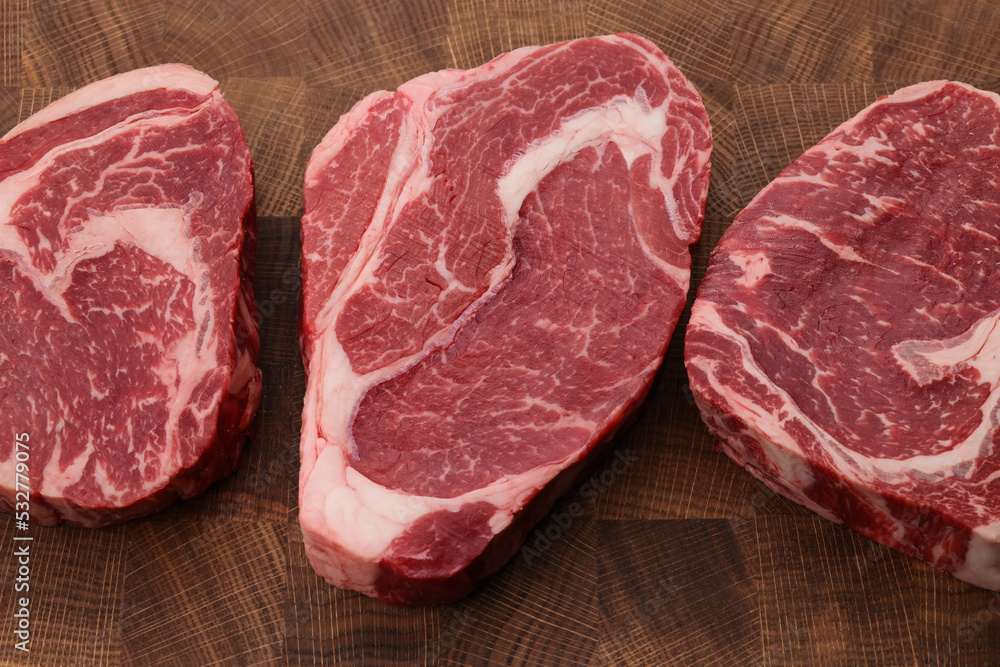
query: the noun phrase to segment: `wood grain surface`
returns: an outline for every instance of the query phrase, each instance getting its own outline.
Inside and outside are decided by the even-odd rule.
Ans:
[[[953,78],[1000,92],[1000,7],[988,0],[844,0],[840,1],[748,0],[501,0],[0,0],[0,126],[4,130],[75,87],[132,68],[168,61],[184,61],[214,76],[239,115],[257,166],[260,239],[255,286],[261,318],[264,397],[244,463],[235,474],[203,495],[145,519],[102,530],[34,527],[31,568],[31,653],[17,652],[13,635],[13,520],[0,516],[0,662],[17,665],[843,665],[1000,665],[1000,595],[976,589],[820,518],[770,492],[714,449],[687,391],[682,359],[683,318],[639,421],[621,437],[617,451],[528,536],[527,549],[467,599],[444,608],[396,608],[328,585],[313,573],[305,556],[297,523],[297,448],[304,380],[296,336],[301,180],[310,151],[339,116],[364,95],[438,68],[473,66],[514,47],[618,31],[635,31],[655,41],[698,86],[710,113],[716,145],[704,233],[694,250],[693,286],[703,275],[711,250],[735,214],[780,170],[836,126],[882,94],[921,80]],[[584,517],[569,517],[570,503],[582,504]]]

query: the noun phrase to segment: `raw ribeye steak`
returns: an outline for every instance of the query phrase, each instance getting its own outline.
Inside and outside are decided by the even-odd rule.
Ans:
[[[693,392],[706,424],[732,459],[779,493],[888,546],[924,559],[961,579],[986,588],[1000,589],[1000,363],[1000,182],[1000,97],[959,83],[931,82],[905,88],[863,110],[790,165],[741,212],[716,248],[696,300],[686,338],[685,357]]]
[[[589,464],[644,397],[664,354],[690,284],[688,246],[699,236],[708,181],[711,141],[706,113],[695,89],[653,44],[635,35],[617,35],[516,50],[473,70],[427,73],[392,92],[374,92],[345,115],[314,151],[306,171],[303,258],[302,344],[309,372],[301,444],[300,519],[311,564],[330,582],[396,603],[443,603],[460,597],[510,558],[531,528]]]
[[[256,228],[251,157],[236,116],[210,77],[184,65],[165,65],[133,71],[88,85],[29,117],[0,140],[0,508],[22,514],[30,479],[30,516],[36,523],[99,526],[154,512],[179,498],[191,497],[234,470],[260,398],[261,376],[256,364],[259,342],[252,288]],[[26,463],[27,478],[17,476],[16,462]]]

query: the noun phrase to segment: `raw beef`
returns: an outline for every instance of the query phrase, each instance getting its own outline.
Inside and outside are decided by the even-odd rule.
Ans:
[[[715,250],[693,308],[684,351],[692,389],[706,423],[728,455],[776,491],[830,519],[982,587],[1000,590],[1000,453],[998,433],[1000,402],[1000,183],[1000,97],[959,83],[931,82],[905,88],[863,110],[794,162],[740,213]]]
[[[153,512],[180,498],[191,497],[234,470],[260,397],[261,373],[255,366],[259,344],[251,281],[255,248],[252,162],[237,119],[211,78],[184,65],[164,65],[125,73],[87,86],[32,115],[0,140],[0,507],[9,512],[25,500],[22,487],[30,483],[30,516],[37,523],[100,526]],[[28,474],[15,490],[16,458],[27,464]],[[15,453],[17,439],[29,442]]]
[[[705,109],[691,84],[652,43],[632,35],[618,35],[517,50],[470,71],[450,70],[420,76],[391,92],[372,93],[343,117],[315,150],[306,170],[301,340],[309,371],[301,445],[300,516],[307,552],[315,569],[331,582],[398,604],[442,603],[458,598],[512,557],[530,529],[571,486],[645,396],[682,308],[689,281],[689,246],[699,235],[707,189],[711,141]]]

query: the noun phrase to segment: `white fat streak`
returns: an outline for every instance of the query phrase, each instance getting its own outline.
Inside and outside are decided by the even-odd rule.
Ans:
[[[814,235],[822,244],[843,260],[877,266],[868,260],[862,257],[849,245],[835,243],[827,238],[822,227],[799,218],[782,214],[762,216],[759,221],[765,224],[769,223],[779,227],[802,230]]]
[[[771,269],[770,260],[767,254],[761,251],[751,252],[740,250],[730,254],[729,259],[743,271],[743,275],[736,280],[736,284],[749,288],[753,288],[764,278],[772,273]]]
[[[373,280],[381,258],[379,250],[386,231],[394,222],[398,204],[418,200],[431,184],[429,152],[434,147],[429,132],[445,109],[439,108],[428,112],[429,98],[462,81],[467,72],[456,70],[445,70],[418,77],[399,88],[412,100],[412,110],[424,110],[423,116],[407,115],[401,130],[401,136],[392,157],[386,184],[369,226],[362,235],[358,250],[345,267],[338,282],[317,318],[316,327],[320,331],[334,324],[341,309],[351,296]],[[561,128],[519,156],[498,183],[498,194],[503,206],[505,222],[512,234],[516,227],[524,200],[540,181],[567,158],[587,147],[597,147],[614,140],[630,165],[640,156],[651,153],[658,157],[661,151],[659,143],[667,127],[666,113],[667,99],[662,107],[644,109],[633,99],[621,98],[606,106],[589,110],[563,122]],[[387,93],[373,93],[363,100],[330,131],[314,152],[306,176],[307,184],[317,182],[319,169],[326,167],[343,147],[356,125],[371,106]],[[661,190],[676,236],[685,237],[672,192],[675,177],[668,180],[653,168],[652,185]],[[488,294],[509,276],[515,260],[510,250],[492,273]],[[690,271],[669,264],[652,254],[643,244],[646,254],[686,289]],[[415,355],[399,361],[391,372],[425,354],[436,338]],[[490,63],[495,70],[502,71],[510,54]],[[414,166],[414,154],[420,155]]]
[[[898,483],[906,480],[911,473],[948,474],[970,462],[975,465],[985,439],[992,435],[992,416],[1000,402],[1000,391],[995,387],[984,404],[980,425],[967,440],[949,451],[933,456],[920,456],[899,460],[863,456],[841,446],[802,414],[792,399],[767,378],[753,362],[744,339],[724,326],[712,304],[699,300],[694,304],[690,327],[704,326],[740,345],[743,368],[783,399],[788,419],[798,419],[817,439],[828,453],[848,465],[838,465],[841,475],[878,508],[877,495],[867,490],[873,481]],[[987,378],[998,377],[997,351],[1000,346],[995,331],[998,317],[995,313],[977,324],[970,333],[939,344],[910,341],[893,349],[901,366],[918,380],[929,372],[936,377],[942,368],[965,364],[976,367]],[[782,468],[791,488],[781,491],[822,515],[831,518],[827,509],[818,506],[799,491],[809,485],[796,471],[795,460],[803,457],[799,444],[768,411],[728,392],[715,377],[711,362],[693,357],[687,362],[704,370],[714,388],[730,398],[729,409],[745,418],[759,430],[758,437],[772,462]],[[844,146],[835,136],[850,133],[875,107],[914,101],[936,92],[949,82],[935,81],[911,86],[876,102],[836,129],[806,154],[833,157],[836,152],[848,151],[867,159],[886,160],[880,153],[884,141],[878,137],[870,138],[861,148]],[[953,574],[958,578],[985,588],[1000,589],[1000,522],[975,528],[962,567]],[[806,229],[845,259],[857,261],[853,248],[842,250],[822,237],[822,231],[796,220],[789,220],[790,225]],[[770,190],[794,181],[804,181],[824,185],[822,179],[799,176],[780,176],[760,192],[755,199],[766,196]],[[969,91],[988,96],[1000,107],[1000,96],[953,82]],[[912,361],[916,353],[922,357],[927,367],[918,369]],[[889,516],[888,509],[881,505],[882,514]],[[897,540],[901,528],[897,523]]]
[[[960,569],[953,573],[957,578],[983,588],[994,590],[1000,590],[1000,522],[974,528],[966,549],[965,559]]]
[[[525,151],[514,163],[498,183],[498,190],[508,223],[513,231],[519,219],[519,211],[525,199],[551,171],[581,150],[590,147],[599,147],[613,140],[619,147],[630,167],[637,157],[659,151],[658,145],[667,127],[666,109],[660,107],[644,110],[634,99],[622,98],[610,105],[589,110],[562,122],[560,129]],[[682,237],[683,233],[678,221],[676,205],[670,196],[665,197],[677,237]]]
[[[326,332],[317,348],[316,367],[324,369],[321,381],[314,381],[315,375],[311,375],[305,403],[300,476],[300,517],[308,550],[324,561],[323,575],[332,583],[373,592],[378,570],[377,561],[394,539],[418,518],[430,512],[453,509],[464,504],[485,501],[501,509],[489,521],[495,535],[510,525],[515,513],[531,499],[537,489],[543,487],[565,468],[579,461],[587,453],[582,450],[572,453],[564,460],[548,464],[517,476],[503,478],[490,485],[454,498],[441,498],[418,496],[386,488],[370,480],[350,466],[347,453],[352,449],[349,443],[323,440],[318,434],[320,420],[325,433],[347,433],[353,409],[368,385],[352,372],[346,356],[331,332]],[[655,373],[659,362],[653,361],[639,376]],[[324,548],[324,544],[338,544],[338,553],[334,555]]]
[[[10,130],[0,141],[5,141],[17,135],[115,99],[143,92],[161,89],[187,90],[197,95],[208,95],[218,87],[217,81],[190,66],[182,64],[165,64],[130,71],[103,79],[83,87],[55,101]]]
[[[941,341],[919,340],[902,341],[893,346],[893,354],[900,366],[921,385],[940,379],[949,371],[958,367],[969,367],[977,369],[983,378],[996,383],[996,378],[1000,378],[1000,333],[997,326],[1000,321],[1000,309],[983,318],[967,331],[950,339]]]
[[[90,434],[86,447],[64,468],[60,463],[57,449],[61,451],[61,438],[55,438],[56,445],[54,448],[52,456],[43,471],[42,482],[42,489],[53,488],[61,490],[69,487],[79,482],[83,477],[87,463],[95,450],[94,438]],[[46,497],[54,497],[45,492]]]
[[[857,126],[870,118],[872,111],[883,106],[893,106],[899,104],[907,104],[932,95],[950,83],[961,87],[971,92],[977,90],[967,84],[942,80],[936,80],[917,84],[902,88],[892,94],[876,101],[840,125],[818,144],[808,151],[807,154],[821,154],[832,155],[837,152],[846,151],[865,157],[881,159],[877,152],[884,142],[884,138],[870,137],[859,148],[854,146],[846,146],[838,140],[833,142],[832,138],[852,134]],[[1000,105],[1000,97],[993,93],[987,93],[994,97],[996,102]]]
[[[962,565],[952,573],[956,578],[990,590],[1000,590],[1000,522],[974,528],[967,545]],[[810,509],[823,517],[836,523],[841,523],[840,518],[833,514],[829,508],[818,504],[804,493],[804,487],[796,486],[795,478],[781,478],[780,482],[792,480],[793,484],[781,484],[772,477],[763,476],[754,466],[747,466],[742,446],[738,442],[724,441],[723,446],[731,456],[757,478],[779,493]],[[865,526],[855,527],[859,532],[895,548],[905,548],[913,545],[907,537],[907,529],[912,528],[895,517],[888,507],[884,496],[868,487],[852,485],[852,490],[857,500],[867,502],[871,511],[878,512],[893,525],[892,538],[869,532]],[[779,475],[796,468],[794,462],[800,455],[761,437],[759,433],[752,433],[765,450],[765,456],[782,471]],[[941,558],[949,554],[945,543],[939,543],[932,551],[932,556],[939,563],[945,562]]]
[[[713,363],[692,359],[687,363],[700,366],[717,392],[729,398],[731,409],[755,425],[764,437],[780,449],[799,457],[804,456],[796,438],[787,432],[783,423],[796,419],[809,430],[827,453],[841,461],[840,469],[843,476],[853,478],[860,486],[875,481],[898,483],[907,480],[912,473],[930,475],[951,474],[955,468],[978,460],[982,443],[993,427],[989,414],[1000,402],[1000,387],[995,387],[984,404],[984,416],[976,430],[964,441],[950,450],[934,455],[923,455],[902,459],[884,458],[864,455],[843,446],[816,424],[799,409],[793,398],[775,384],[754,362],[746,340],[724,325],[714,303],[699,300],[693,308],[689,328],[703,327],[728,338],[741,348],[740,361],[743,369],[783,399],[783,411],[788,414],[781,421],[767,408],[755,404],[743,396],[737,397],[715,377]],[[807,486],[809,479],[798,479]]]
[[[176,420],[199,380],[216,365],[217,343],[212,336],[206,337],[209,345],[196,354],[196,338],[202,322],[211,317],[212,294],[208,282],[201,279],[209,268],[196,260],[192,241],[184,233],[186,222],[182,210],[175,208],[154,208],[150,209],[123,209],[92,217],[68,236],[68,249],[58,257],[53,273],[43,274],[27,264],[28,253],[16,230],[8,224],[0,225],[0,244],[21,255],[24,272],[57,308],[68,321],[74,320],[62,294],[70,284],[72,272],[81,261],[106,255],[118,244],[135,247],[173,267],[178,273],[188,276],[197,287],[192,305],[195,317],[195,329],[179,341],[173,350],[165,351],[164,363],[174,361],[178,366],[177,376],[181,379],[175,394],[173,385],[167,388],[172,393],[171,416],[167,429],[167,439],[176,439]],[[57,473],[58,465],[45,471],[39,492],[51,498],[62,497],[66,489],[78,482],[88,458],[95,452],[92,443],[83,455],[79,456],[68,469]],[[0,184],[0,214],[9,219],[13,193],[8,189],[15,177]],[[48,155],[27,174],[27,178],[36,177],[62,148]],[[151,490],[157,483],[146,483],[146,490]],[[100,143],[89,140],[75,143],[76,148],[82,143]],[[175,468],[180,464],[180,460],[172,462]],[[101,486],[108,492],[112,489],[108,486]],[[58,461],[57,452],[52,461]]]
[[[300,449],[300,494],[304,499],[305,489],[319,457],[327,443],[318,433],[346,433],[353,409],[368,386],[376,382],[377,378],[365,381],[354,372],[342,346],[336,338],[334,323],[348,297],[373,278],[376,263],[369,260],[376,255],[390,221],[388,211],[399,196],[400,181],[409,172],[413,154],[424,131],[407,115],[400,129],[400,138],[392,155],[386,182],[371,223],[361,237],[358,249],[344,268],[330,296],[312,324],[320,332],[312,347]],[[383,91],[368,96],[360,102],[331,129],[311,157],[306,174],[307,188],[319,179],[318,173],[333,161],[370,107],[382,97],[390,94]],[[304,225],[309,223],[308,213],[303,220]],[[422,154],[426,155],[427,147],[422,147]],[[303,499],[299,504],[305,510]]]
[[[798,441],[787,433],[783,422],[798,417],[814,436],[824,441],[829,439],[807,419],[803,417],[794,402],[768,378],[766,374],[752,361],[753,357],[746,340],[734,334],[723,322],[714,303],[704,300],[695,300],[688,329],[704,328],[725,336],[740,347],[739,359],[742,369],[785,399],[789,416],[780,421],[768,408],[756,404],[746,397],[734,394],[715,375],[715,363],[703,361],[696,357],[688,360],[688,365],[696,365],[705,372],[709,382],[720,395],[726,396],[730,403],[730,409],[744,418],[759,434],[759,440],[768,453],[767,458],[782,470],[782,478],[789,481],[792,487],[806,488],[812,484],[813,477],[807,466],[802,464],[804,457]],[[803,497],[803,504],[811,504]]]
[[[26,191],[38,185],[41,181],[43,173],[57,160],[67,154],[98,146],[115,137],[120,136],[122,128],[134,124],[141,118],[143,127],[170,127],[187,121],[187,117],[167,116],[147,118],[141,113],[125,119],[120,123],[106,129],[99,133],[56,146],[29,168],[0,181],[0,247],[22,256],[26,263],[30,253],[29,248],[22,239],[16,228],[10,224],[13,207]],[[191,111],[194,113],[211,103],[211,99]]]
[[[178,272],[193,279],[208,268],[193,258],[193,241],[184,235],[185,219],[181,208],[143,208],[114,210],[104,215],[95,215],[67,236],[68,248],[59,257],[55,268],[51,274],[36,272],[32,274],[43,281],[42,285],[56,306],[70,319],[68,307],[61,295],[69,287],[74,269],[81,261],[105,255],[118,245],[135,247],[173,267]],[[205,311],[205,306],[194,305]],[[0,230],[11,227],[0,226]]]
[[[829,140],[819,144],[807,153],[811,155],[819,154],[824,156],[832,166],[841,162],[840,157],[846,153],[856,156],[867,162],[878,162],[886,164],[895,164],[894,160],[882,153],[895,150],[893,146],[889,145],[888,136],[883,134],[868,136],[860,145],[852,144],[848,145],[839,140]]]
[[[347,433],[354,410],[367,388],[384,378],[369,378],[367,382],[354,371],[345,351],[338,340],[332,326],[324,332],[317,347],[316,361],[313,366],[321,370],[315,382],[319,393],[318,418],[321,424],[321,432],[328,434],[337,433]]]
[[[796,418],[804,424],[832,455],[854,464],[843,467],[844,475],[855,475],[855,465],[871,472],[871,478],[890,482],[899,481],[912,471],[928,474],[940,473],[976,459],[983,439],[991,428],[989,415],[1000,400],[1000,394],[995,388],[984,407],[984,416],[977,431],[959,446],[939,455],[914,457],[906,460],[885,459],[864,456],[842,447],[798,410],[793,400],[781,390],[754,364],[745,340],[725,326],[712,305],[700,300],[693,307],[690,326],[704,326],[718,334],[725,335],[740,346],[743,368],[784,399],[789,413],[788,419]],[[850,133],[874,109],[880,106],[911,102],[934,93],[950,82],[934,81],[903,88],[892,95],[877,101],[844,123],[805,154],[810,156],[821,155],[832,161],[845,151],[867,159],[886,160],[880,153],[885,147],[885,137],[870,137],[861,146],[846,146],[837,137]],[[734,408],[748,412],[756,425],[761,426],[764,437],[781,449],[801,457],[800,447],[768,410],[751,404],[743,398],[732,397]],[[844,260],[875,265],[858,255],[852,247],[834,243],[825,237],[823,229],[803,220],[783,215],[764,216],[762,220],[781,227],[802,229],[814,235],[828,248]],[[761,191],[750,205],[775,188],[791,182],[807,182],[826,187],[821,176],[779,176]],[[997,377],[996,342],[976,365],[988,377]],[[940,350],[928,359],[929,363],[947,363],[949,359],[966,354],[972,346],[972,342],[952,351]],[[715,378],[709,364],[702,364],[715,388],[731,396]],[[991,323],[983,322],[976,330],[989,337],[996,322],[995,318]],[[908,372],[917,371],[911,361],[900,357],[900,362]],[[1000,107],[1000,95],[978,91],[991,97]],[[951,82],[970,91],[976,91],[971,86]]]
[[[104,461],[98,460],[93,469],[93,480],[109,504],[115,506],[121,506],[124,495],[124,490],[118,489],[111,479]]]
[[[211,336],[211,329],[217,325],[213,321],[210,306],[212,302],[211,291],[198,289],[193,300],[194,311],[194,327],[176,343],[173,349],[164,352],[164,362],[173,361],[176,365],[179,382],[175,389],[168,387],[170,408],[166,431],[167,442],[179,442],[177,427],[181,413],[185,410],[191,410],[198,423],[205,424],[209,415],[217,406],[210,401],[199,411],[191,400],[195,390],[203,379],[219,369],[218,336]],[[186,464],[181,457],[184,447],[167,447],[164,453],[169,457],[164,459],[160,470],[178,470]],[[199,351],[197,341],[199,333],[205,321],[208,322],[206,335]],[[200,306],[201,295],[208,293],[204,306]]]
[[[551,424],[553,428],[564,429],[584,429],[591,432],[598,426],[597,422],[591,419],[585,419],[579,412],[567,410],[563,405],[544,400],[540,398],[529,397],[520,399],[520,407],[515,411],[521,411],[536,407],[540,408],[545,411],[559,414],[559,419],[546,424]],[[632,382],[633,378],[629,377],[618,384],[618,386]]]
[[[525,199],[545,177],[566,160],[585,148],[598,148],[612,142],[619,147],[629,167],[641,156],[652,154],[654,167],[659,164],[662,152],[660,142],[667,128],[668,98],[661,107],[650,108],[631,98],[620,98],[605,106],[590,109],[562,122],[560,129],[529,148],[516,160],[498,183],[498,193],[504,207],[505,217],[509,228],[513,233],[519,221],[519,212]],[[677,204],[673,197],[673,187],[682,170],[677,170],[672,177],[664,177],[658,168],[651,169],[651,186],[662,193],[666,210],[675,234],[680,239],[686,238]],[[671,265],[652,253],[640,235],[640,243],[646,255],[686,291],[690,277],[688,269]]]

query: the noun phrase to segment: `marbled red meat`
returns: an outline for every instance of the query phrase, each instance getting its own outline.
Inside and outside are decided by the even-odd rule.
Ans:
[[[931,82],[905,88],[863,110],[790,165],[740,213],[715,250],[692,311],[685,353],[692,389],[705,420],[727,454],[775,490],[833,520],[982,587],[1000,590],[1000,449],[996,426],[1000,395],[1000,287],[1000,182],[1000,96],[954,82]]]
[[[711,140],[705,109],[693,87],[653,44],[633,35],[617,35],[516,50],[473,70],[435,72],[364,99],[339,121],[313,153],[306,172],[301,336],[308,374],[301,447],[300,517],[310,562],[328,581],[397,603],[441,603],[462,596],[482,577],[498,569],[517,549],[529,529],[594,459],[647,392],[685,301],[689,278],[689,246],[699,235],[707,189]]]
[[[100,526],[153,512],[180,498],[191,497],[234,470],[259,400],[262,376],[256,366],[259,344],[252,286],[255,233],[252,161],[236,116],[211,78],[184,65],[164,65],[129,72],[88,85],[31,116],[0,140],[0,508],[13,512],[22,486],[30,486],[31,518],[38,523]],[[16,478],[17,438],[28,440],[27,478]]]

